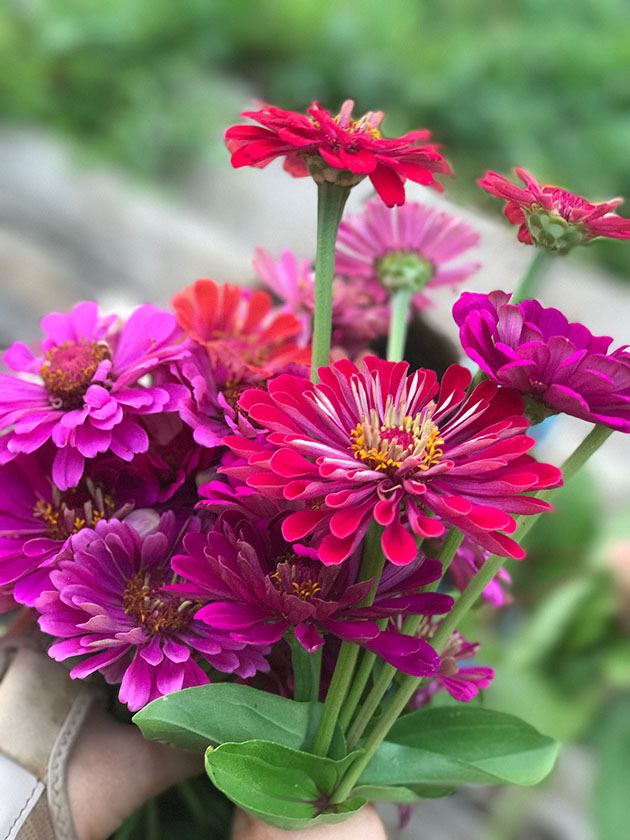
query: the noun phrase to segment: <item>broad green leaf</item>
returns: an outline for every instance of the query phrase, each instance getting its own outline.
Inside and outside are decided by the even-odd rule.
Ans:
[[[424,785],[444,787],[456,787],[462,784],[494,784],[503,783],[530,785],[540,782],[551,770],[558,754],[558,744],[519,719],[509,715],[481,708],[444,708],[418,710],[399,719],[359,779],[359,786]]]
[[[187,689],[167,695],[152,702],[134,715],[133,720],[147,739],[167,742],[189,751],[204,752],[209,745],[246,741],[263,738],[295,749],[308,748],[317,729],[323,705],[313,702],[298,702],[246,686],[228,683],[216,683]],[[339,730],[336,734],[337,755],[345,754],[345,744]]]
[[[435,785],[411,785],[407,787],[401,785],[397,786],[391,785],[361,785],[353,789],[353,794],[370,801],[386,801],[401,804],[410,804],[425,799],[439,798],[450,795],[454,792],[454,788]]]
[[[295,830],[322,823],[334,823],[342,821],[365,805],[367,800],[356,796],[339,805],[331,805],[330,797],[350,764],[357,756],[356,751],[340,760],[319,757],[266,741],[253,740],[242,743],[226,743],[215,749],[209,747],[205,756],[206,773],[217,788],[236,804],[264,821],[284,829]]]

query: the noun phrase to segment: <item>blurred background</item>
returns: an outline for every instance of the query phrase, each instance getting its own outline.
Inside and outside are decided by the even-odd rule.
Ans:
[[[357,100],[357,112],[384,108],[386,135],[424,126],[431,129],[457,171],[443,199],[411,187],[411,198],[445,204],[474,224],[482,235],[478,257],[484,265],[469,289],[512,288],[531,255],[500,216],[500,203],[483,194],[473,183],[487,169],[529,168],[540,178],[597,199],[630,194],[630,11],[626,0],[308,0],[2,0],[0,16],[0,345],[33,336],[43,311],[68,307],[79,298],[96,297],[107,307],[129,306],[146,299],[166,304],[173,291],[200,276],[245,283],[252,282],[251,253],[260,244],[275,253],[287,246],[308,257],[314,250],[314,185],[291,180],[278,168],[231,171],[221,134],[257,97],[300,110],[315,98],[334,111],[347,96]],[[627,441],[617,435],[593,462],[589,473],[564,489],[556,513],[531,535],[529,559],[515,571],[515,606],[500,613],[483,608],[466,631],[483,644],[480,660],[496,666],[500,674],[483,702],[516,713],[568,744],[554,778],[536,790],[464,791],[453,799],[423,803],[407,828],[397,832],[391,812],[392,838],[499,838],[556,838],[560,840],[618,840],[626,836],[630,775],[630,477]],[[622,344],[630,323],[630,244],[597,244],[555,261],[541,298]],[[540,455],[558,462],[587,431],[581,423],[550,423],[541,428]],[[434,327],[452,336],[452,292],[440,289],[428,317]],[[370,194],[364,184],[351,196],[354,209]]]

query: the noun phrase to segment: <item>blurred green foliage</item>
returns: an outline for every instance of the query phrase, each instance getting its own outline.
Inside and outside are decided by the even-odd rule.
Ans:
[[[42,123],[81,139],[92,149],[149,176],[172,176],[201,154],[220,154],[219,133],[253,92],[290,108],[302,108],[315,97],[334,109],[347,95],[357,99],[358,109],[386,108],[388,134],[416,126],[428,126],[445,146],[460,177],[450,188],[499,212],[498,203],[475,190],[474,181],[487,167],[507,170],[517,163],[529,167],[540,177],[597,198],[630,193],[630,84],[630,17],[626,0],[389,0],[155,0],[5,0],[0,6],[0,114],[5,118]],[[599,244],[591,249],[622,269],[630,267],[629,249]],[[242,92],[224,80],[244,79],[249,84]]]

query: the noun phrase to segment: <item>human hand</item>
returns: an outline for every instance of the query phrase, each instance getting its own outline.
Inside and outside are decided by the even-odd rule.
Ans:
[[[348,820],[339,824],[329,824],[317,826],[313,828],[297,831],[284,831],[268,825],[239,810],[235,814],[233,829],[232,840],[388,840],[383,824],[375,809],[372,805],[368,805]]]

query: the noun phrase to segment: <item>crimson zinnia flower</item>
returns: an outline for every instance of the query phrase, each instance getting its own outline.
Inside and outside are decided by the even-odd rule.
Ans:
[[[532,408],[538,416],[561,412],[595,423],[601,423],[622,432],[630,432],[630,351],[624,346],[609,352],[612,339],[606,336],[594,336],[582,323],[570,323],[558,309],[544,307],[536,300],[526,300],[518,304],[510,303],[510,294],[500,291],[487,294],[464,293],[453,307],[453,315],[460,329],[460,340],[465,351],[493,381],[515,389],[530,398]]]
[[[263,167],[279,156],[285,158],[284,168],[295,177],[311,175],[317,182],[328,181],[344,186],[353,186],[368,176],[378,194],[388,206],[404,204],[406,179],[421,184],[442,188],[434,179],[434,173],[451,174],[450,166],[434,144],[422,144],[431,137],[428,130],[411,131],[396,139],[384,139],[379,128],[384,116],[383,112],[369,112],[356,120],[352,116],[354,101],[346,99],[336,117],[315,101],[307,110],[307,115],[267,105],[257,111],[245,111],[242,115],[258,122],[261,126],[239,125],[229,128],[226,133],[226,144],[231,153],[233,167],[252,166]]]
[[[517,393],[484,381],[467,396],[471,373],[456,364],[448,369],[439,388],[435,372],[421,369],[408,376],[408,365],[368,357],[360,368],[346,359],[320,370],[321,383],[315,386],[305,378],[283,374],[270,382],[267,391],[249,389],[241,399],[241,406],[268,434],[265,442],[228,436],[225,443],[249,458],[251,470],[247,483],[271,495],[306,502],[309,509],[290,513],[283,525],[285,538],[296,541],[311,533],[323,534],[318,555],[325,564],[338,564],[351,555],[373,520],[383,527],[382,546],[387,559],[398,565],[414,560],[418,551],[412,534],[424,537],[439,537],[445,530],[444,522],[454,524],[492,552],[522,558],[523,550],[505,534],[516,527],[511,513],[536,513],[549,507],[545,502],[522,494],[561,483],[558,468],[537,462],[526,453],[534,441],[523,433],[530,423],[522,415],[523,401]]]
[[[489,170],[478,183],[487,192],[507,201],[504,212],[508,220],[519,227],[518,239],[525,244],[536,244],[556,253],[565,253],[575,246],[585,244],[598,237],[630,239],[630,219],[621,217],[613,212],[623,201],[620,197],[605,202],[593,203],[574,193],[552,185],[542,185],[526,170],[518,167],[514,170],[525,186],[520,188],[498,173]]]

